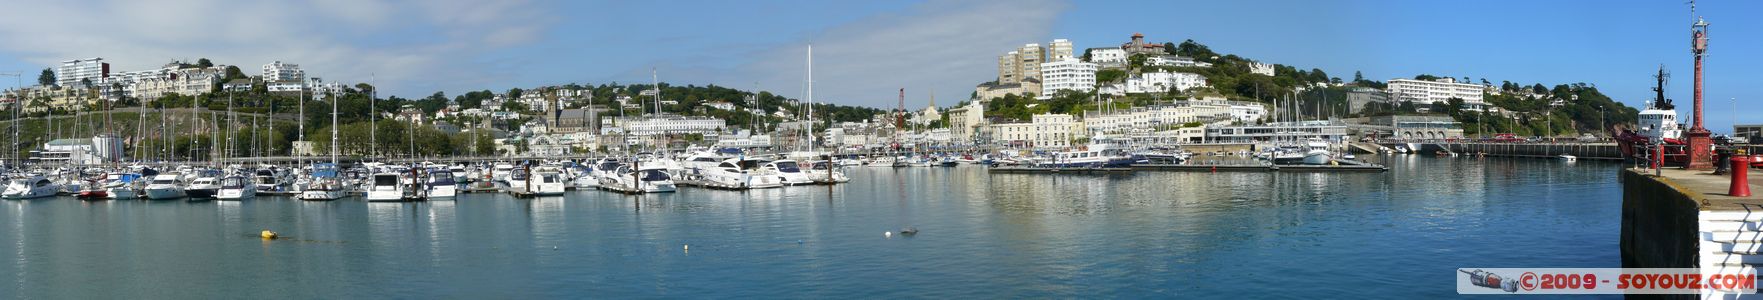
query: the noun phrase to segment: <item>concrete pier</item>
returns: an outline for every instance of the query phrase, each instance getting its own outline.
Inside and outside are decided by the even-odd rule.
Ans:
[[[1706,171],[1675,169],[1652,170],[1648,169],[1624,169],[1620,177],[1623,193],[1623,201],[1620,243],[1623,268],[1699,268],[1707,272],[1753,271],[1763,263],[1763,197],[1731,197],[1726,195],[1731,179],[1725,175],[1713,175]],[[1728,298],[1735,295],[1712,292],[1699,295],[1650,295],[1637,297],[1664,299]],[[1753,176],[1748,184],[1755,186],[1763,183],[1763,179]]]

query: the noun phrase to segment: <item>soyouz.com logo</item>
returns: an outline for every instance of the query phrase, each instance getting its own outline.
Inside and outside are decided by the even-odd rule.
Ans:
[[[1457,291],[1461,294],[1698,294],[1706,292],[1715,292],[1731,294],[1751,294],[1756,292],[1756,270],[1748,268],[1731,270],[1683,268],[1461,268],[1457,270]]]

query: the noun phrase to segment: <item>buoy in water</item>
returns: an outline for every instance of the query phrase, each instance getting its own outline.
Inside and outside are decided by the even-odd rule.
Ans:
[[[684,245],[682,249],[682,250],[689,251],[689,245]]]
[[[892,238],[891,237],[893,233],[890,231],[886,232],[884,232],[884,236],[888,238]]]
[[[263,239],[274,239],[278,238],[278,234],[272,231],[268,230],[263,230],[260,235]]]

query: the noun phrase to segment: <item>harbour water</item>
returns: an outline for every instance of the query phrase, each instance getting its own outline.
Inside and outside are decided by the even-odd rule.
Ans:
[[[355,199],[316,203],[269,196],[240,202],[79,201],[70,197],[0,201],[0,294],[16,298],[654,298],[903,298],[1148,297],[1417,299],[1455,296],[1456,267],[1619,267],[1620,192],[1615,162],[1369,156],[1392,170],[1380,173],[1205,173],[1147,172],[1101,175],[989,174],[982,168],[853,168],[849,184],[735,192],[686,188],[672,194],[630,196],[594,191],[569,192],[566,197],[518,199],[498,194],[464,194],[456,200],[419,203],[368,203]],[[256,235],[263,229],[279,231],[285,238],[266,242]],[[916,236],[883,236],[907,226],[921,230]]]

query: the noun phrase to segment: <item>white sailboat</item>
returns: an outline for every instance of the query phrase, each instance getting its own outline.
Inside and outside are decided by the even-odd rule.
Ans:
[[[333,94],[330,101],[333,107],[331,115],[332,125],[331,139],[328,149],[330,156],[330,164],[314,164],[307,185],[302,190],[299,195],[299,199],[306,200],[324,201],[340,199],[346,196],[348,185],[343,182],[337,167],[338,145],[338,123],[337,119],[338,111],[338,102]]]

